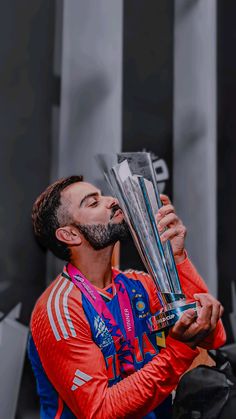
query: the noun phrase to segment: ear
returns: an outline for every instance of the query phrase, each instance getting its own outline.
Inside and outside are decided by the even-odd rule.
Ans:
[[[82,241],[81,238],[80,234],[77,228],[76,228],[72,226],[64,226],[66,227],[61,227],[56,230],[55,234],[58,240],[67,244],[68,245],[80,245]]]

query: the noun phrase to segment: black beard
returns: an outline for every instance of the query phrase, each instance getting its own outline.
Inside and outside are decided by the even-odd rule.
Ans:
[[[123,220],[122,222],[117,224],[109,223],[107,225],[101,224],[94,225],[90,225],[74,224],[93,248],[95,250],[100,250],[105,248],[119,241],[123,241],[129,237],[129,230],[126,222]]]

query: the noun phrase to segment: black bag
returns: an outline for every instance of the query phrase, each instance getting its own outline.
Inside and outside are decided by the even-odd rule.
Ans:
[[[173,408],[173,419],[236,419],[236,378],[226,354],[220,351],[210,351],[210,355],[213,356],[216,362],[216,367],[210,367],[203,365],[199,366],[185,374],[181,379],[177,388]]]

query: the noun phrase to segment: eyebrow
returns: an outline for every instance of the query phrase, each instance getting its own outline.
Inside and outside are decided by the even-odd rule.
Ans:
[[[81,201],[79,207],[81,207],[87,199],[91,198],[92,197],[97,197],[101,195],[101,192],[100,191],[96,192],[90,193],[84,196]]]

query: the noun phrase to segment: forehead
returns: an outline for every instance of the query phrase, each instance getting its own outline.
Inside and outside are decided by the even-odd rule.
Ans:
[[[67,203],[79,205],[83,198],[87,195],[93,193],[99,193],[100,195],[100,190],[93,185],[89,183],[85,182],[77,182],[71,185],[70,185],[62,191],[61,195],[63,199],[67,201]]]

